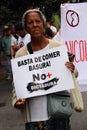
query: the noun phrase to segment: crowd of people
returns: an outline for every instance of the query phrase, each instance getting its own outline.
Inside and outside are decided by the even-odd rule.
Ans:
[[[7,71],[7,79],[12,79],[11,60],[11,59],[19,57],[19,56],[30,55],[30,52],[28,52],[28,45],[30,44],[31,47],[34,54],[36,54],[42,52],[44,51],[42,50],[48,50],[55,47],[60,46],[62,45],[61,40],[60,31],[53,25],[54,21],[53,20],[49,21],[46,21],[45,17],[42,12],[38,9],[30,9],[24,13],[22,21],[14,25],[8,25],[4,26],[3,31],[2,41],[1,42],[2,46],[2,50],[3,54],[6,58],[7,62],[6,73]],[[39,96],[26,99],[17,99],[16,91],[15,90],[15,85],[13,88],[12,95],[13,93],[12,102],[13,106],[17,109],[21,110],[22,114],[24,115],[25,125],[25,129],[28,130],[70,130],[70,122],[69,118],[65,118],[65,117],[60,119],[60,117],[58,118],[52,118],[48,116],[47,109],[47,95]],[[67,60],[65,64],[68,69],[77,76],[77,74],[75,70],[75,67],[73,63],[69,61],[67,63]],[[33,110],[35,110],[34,112],[29,112]],[[39,109],[34,109],[37,108],[38,108],[39,105]],[[50,43],[52,43],[51,47],[50,44]],[[0,64],[1,66],[1,62],[0,60]],[[37,118],[36,116],[37,114]]]
[[[31,41],[31,37],[30,35],[25,29],[22,23],[22,21],[18,21],[20,22],[14,23],[16,24],[8,23],[7,24],[3,26],[2,31],[3,29],[2,35],[0,35],[0,69],[3,66],[2,59],[3,56],[4,58],[7,62],[6,71],[7,74],[7,78],[5,78],[9,80],[12,79],[11,63],[10,60],[15,57],[15,55],[16,51],[17,51],[22,47]],[[56,27],[54,23],[56,21],[52,20],[47,21],[49,20],[47,20],[45,24],[44,32],[43,33],[46,38],[52,39],[60,41],[60,37],[59,32]]]
[[[25,45],[29,42],[30,42],[30,34],[27,33],[22,25],[22,22],[18,22],[14,25],[15,24],[8,24],[4,26],[3,27],[3,34],[1,35],[0,50],[1,50],[0,52],[0,66],[2,67],[3,65],[1,60],[3,59],[1,57],[3,57],[7,62],[6,70],[7,76],[6,80],[7,78],[8,80],[12,79],[12,75],[11,64],[11,59],[14,58],[16,51]]]

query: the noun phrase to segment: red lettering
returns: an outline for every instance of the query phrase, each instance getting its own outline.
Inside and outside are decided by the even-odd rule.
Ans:
[[[75,56],[74,61],[78,63],[80,60],[78,54],[77,54],[78,42],[76,39],[74,42],[74,54]]]
[[[65,44],[67,47],[68,52],[70,52],[74,54],[75,55],[74,62],[79,63],[77,62],[82,62],[87,61],[87,41],[86,40],[82,40],[78,41],[79,40],[76,40],[72,41],[65,41]]]
[[[67,45],[68,52],[73,52],[73,41],[68,41],[70,42],[66,41],[65,42],[66,47]]]
[[[80,40],[79,44],[80,56],[80,60],[83,61],[84,61],[84,41],[82,40]]]

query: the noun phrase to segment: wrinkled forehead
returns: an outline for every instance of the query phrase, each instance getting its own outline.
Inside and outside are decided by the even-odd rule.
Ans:
[[[26,21],[24,22],[28,22],[34,20],[38,20],[42,22],[44,26],[44,22],[40,14],[36,12],[30,12],[32,13],[28,13],[28,15],[26,17]]]
[[[38,16],[38,18],[40,18],[43,23],[44,23],[43,19],[40,13],[34,11],[32,12],[28,12],[30,13],[26,14],[25,19],[26,21],[28,16],[34,17],[32,16]]]
[[[46,22],[46,21],[45,17],[41,11],[36,9],[33,9],[26,11],[23,16],[23,20],[22,18],[24,26],[27,20],[27,16],[32,13],[33,15],[34,13],[38,14],[38,15],[42,21],[44,26]]]

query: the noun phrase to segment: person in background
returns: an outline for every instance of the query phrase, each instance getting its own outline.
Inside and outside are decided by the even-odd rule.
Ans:
[[[17,99],[16,91],[14,86],[12,93],[13,93],[12,100],[12,105],[17,109],[21,110],[22,114],[24,115],[25,125],[25,129],[28,130],[70,130],[69,122],[69,118],[66,118],[60,119],[60,117],[58,118],[49,118],[47,110],[47,95],[45,95],[34,97],[29,98],[25,99]],[[31,9],[27,11],[26,11],[23,16],[23,23],[26,30],[31,36],[31,40],[30,43],[24,46],[16,52],[15,58],[20,57],[26,55],[31,55],[29,51],[28,50],[28,46],[31,45],[32,50],[35,55],[49,49],[54,47],[61,46],[62,44],[62,43],[55,41],[51,39],[46,38],[44,34],[43,34],[46,22],[45,16],[44,16],[40,10],[36,9]],[[73,63],[68,61],[65,64],[68,69],[77,76],[77,72],[75,71],[75,67]]]
[[[0,35],[0,67],[2,67],[2,57],[1,59],[2,55],[2,35]]]
[[[52,39],[56,41],[60,41],[61,43],[61,30],[60,28]]]
[[[55,21],[52,19],[50,22],[50,28],[53,32],[54,36],[56,35],[57,31],[57,29],[54,24]]]
[[[50,28],[52,30],[53,36],[55,36],[57,32],[57,29],[54,25],[54,20],[47,20],[46,22],[46,26]]]
[[[5,30],[7,27],[8,26],[3,26],[2,31],[0,37],[0,66],[2,70],[3,64],[2,62],[4,61],[2,61],[3,59],[6,60],[6,56],[3,54],[2,41],[2,40],[5,35]]]
[[[14,37],[15,35],[15,27],[13,23],[9,23],[7,24],[11,29],[11,33]]]
[[[27,43],[29,43],[31,39],[30,36],[29,32],[28,34],[27,32],[22,24],[22,22],[20,22],[16,27],[16,31],[18,31],[19,38],[18,39],[18,45],[21,47],[25,45],[27,45]]]
[[[30,35],[31,34],[27,33],[22,24],[22,22],[19,22],[15,24],[15,31],[16,41],[14,40],[11,41],[11,48],[10,49],[11,53],[11,57],[14,58],[15,54],[15,52],[19,50],[19,49],[25,45],[30,42],[31,38],[30,39]]]
[[[53,34],[52,29],[51,31],[50,27],[45,27],[44,34],[46,38],[52,39],[54,35]]]
[[[11,64],[11,60],[10,62],[11,58],[10,48],[11,44],[11,40],[13,36],[11,32],[11,28],[7,25],[3,27],[5,28],[4,29],[3,32],[4,30],[4,35],[2,39],[2,43],[3,55],[6,56],[7,64],[6,73],[7,71],[7,79],[11,79],[12,77]]]

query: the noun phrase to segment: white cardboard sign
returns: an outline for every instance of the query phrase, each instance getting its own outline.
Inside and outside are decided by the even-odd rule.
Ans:
[[[73,81],[71,73],[67,67],[65,66],[65,62],[69,60],[68,59],[67,50],[65,45],[62,46],[50,49],[41,53],[36,53],[31,55],[27,55],[22,57],[16,58],[11,60],[12,65],[13,77],[15,87],[18,99],[19,98],[27,98],[41,95],[45,95],[47,94],[70,89],[74,87]]]

